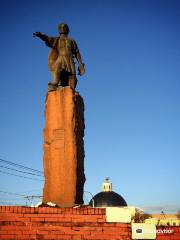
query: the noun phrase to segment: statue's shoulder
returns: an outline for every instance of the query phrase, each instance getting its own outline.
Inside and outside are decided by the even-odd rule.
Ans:
[[[73,48],[77,48],[77,44],[75,40],[71,38],[68,38],[69,41],[73,47]]]
[[[61,37],[55,37],[54,40],[55,45],[59,43],[58,42],[60,38]]]
[[[68,40],[72,42],[76,42],[75,41],[73,38],[69,38],[68,36]]]

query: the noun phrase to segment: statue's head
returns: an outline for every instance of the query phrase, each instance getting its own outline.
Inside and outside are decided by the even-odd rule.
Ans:
[[[68,34],[69,32],[69,28],[67,24],[63,23],[62,23],[58,25],[58,29],[60,34]]]

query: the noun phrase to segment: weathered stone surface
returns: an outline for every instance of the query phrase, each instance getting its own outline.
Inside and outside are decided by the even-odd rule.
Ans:
[[[45,106],[45,118],[44,141],[44,166],[45,182],[43,194],[43,203],[52,202],[63,207],[68,207],[83,203],[83,188],[85,180],[84,171],[84,145],[83,141],[84,131],[84,105],[82,97],[76,92],[69,87],[65,87],[48,93]]]

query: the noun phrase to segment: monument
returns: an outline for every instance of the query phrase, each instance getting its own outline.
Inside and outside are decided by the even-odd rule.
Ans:
[[[78,66],[79,75],[84,75],[85,70],[76,41],[68,37],[69,29],[68,24],[63,23],[58,26],[60,36],[56,37],[50,37],[40,32],[35,32],[34,36],[39,38],[45,42],[47,46],[51,48],[48,60],[48,64],[52,75],[52,80],[48,85],[48,91],[45,104],[45,117],[44,140],[44,168],[45,182],[43,192],[43,203],[51,202],[61,207],[71,207],[77,204],[83,204],[83,189],[85,180],[84,167],[84,144],[83,140],[84,134],[84,103],[82,98],[79,93],[75,91],[77,82],[74,58],[77,60],[79,67]]]

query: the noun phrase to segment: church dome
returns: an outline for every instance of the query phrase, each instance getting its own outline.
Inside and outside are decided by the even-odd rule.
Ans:
[[[127,206],[127,204],[123,197],[112,190],[112,184],[109,179],[106,179],[102,186],[102,192],[99,193],[94,196],[89,203],[90,206],[97,207],[122,207]]]

